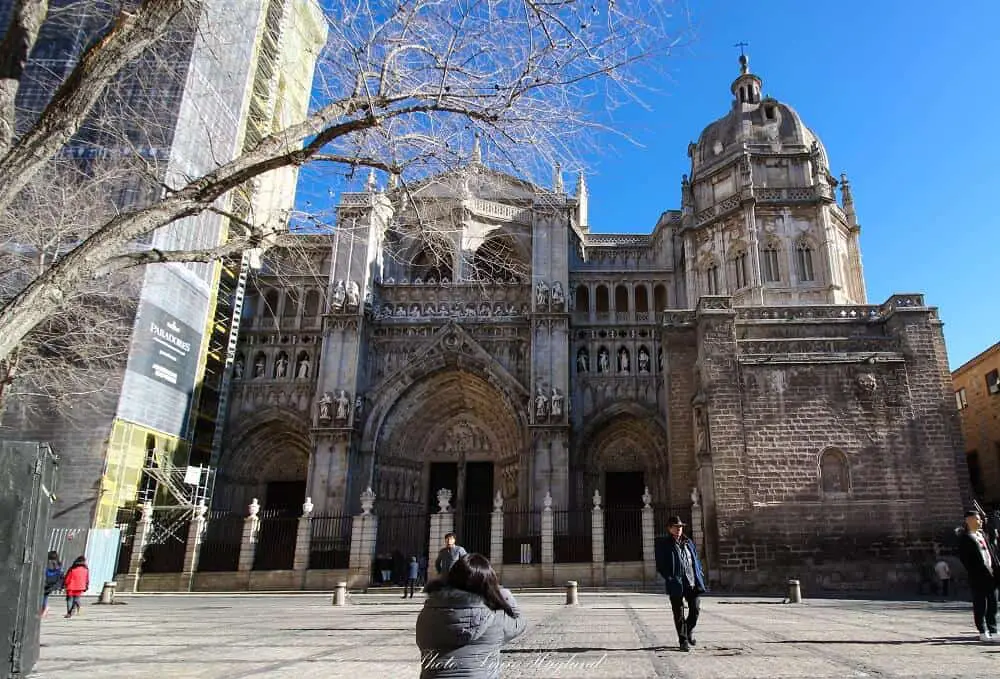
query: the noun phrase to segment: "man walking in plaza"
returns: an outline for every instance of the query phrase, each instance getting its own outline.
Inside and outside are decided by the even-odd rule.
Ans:
[[[694,632],[699,616],[699,596],[706,591],[702,567],[694,542],[683,534],[684,523],[677,515],[668,519],[669,538],[657,540],[655,550],[656,570],[665,580],[666,591],[670,599],[680,650],[686,652],[696,643]],[[688,616],[684,616],[684,606],[687,602]]]
[[[965,513],[965,530],[960,532],[958,539],[959,558],[967,571],[973,600],[974,621],[980,640],[986,642],[997,642],[997,595],[994,571],[996,567],[995,558],[982,530],[982,521],[978,511],[970,510]]]
[[[456,544],[456,537],[454,533],[447,533],[445,536],[445,547],[441,549],[435,562],[436,575],[441,576],[447,573],[450,569],[458,560],[467,555],[467,551],[462,547]]]

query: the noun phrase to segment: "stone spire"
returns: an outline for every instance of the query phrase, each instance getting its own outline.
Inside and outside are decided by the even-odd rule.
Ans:
[[[564,193],[564,187],[561,164],[557,162],[554,166],[553,171],[553,191],[556,193]]]
[[[578,209],[578,226],[585,231],[589,228],[588,216],[589,200],[589,195],[586,183],[584,172],[580,169],[578,176],[575,192]]]
[[[842,198],[842,207],[849,224],[856,229],[858,225],[853,196],[848,178],[846,173],[842,173],[840,179]]]
[[[476,164],[482,164],[482,158],[480,133],[477,131],[474,136],[474,142],[471,157],[471,163]]]

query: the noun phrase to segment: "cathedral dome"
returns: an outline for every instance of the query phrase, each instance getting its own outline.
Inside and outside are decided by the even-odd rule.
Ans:
[[[818,150],[823,167],[829,166],[826,152],[818,137],[805,125],[800,116],[792,107],[773,98],[761,96],[762,79],[748,71],[748,58],[740,56],[741,74],[732,84],[731,88],[734,98],[731,112],[705,127],[698,140],[689,150],[693,163],[693,171],[695,175],[702,169],[743,150],[743,144],[768,147],[773,151],[791,153],[811,151],[815,145]]]

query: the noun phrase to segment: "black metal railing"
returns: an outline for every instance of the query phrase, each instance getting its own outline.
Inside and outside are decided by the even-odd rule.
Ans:
[[[582,509],[580,510],[553,510],[553,557],[555,563],[587,563],[592,561],[592,509]]]
[[[653,528],[654,536],[664,536],[668,534],[668,522],[670,517],[677,516],[686,524],[685,533],[690,536],[692,533],[692,504],[675,505],[654,504],[654,526]]]
[[[352,525],[353,517],[349,515],[336,515],[332,516],[314,516],[311,520],[311,533],[309,563],[309,569],[345,569],[349,567]]]
[[[541,511],[532,509],[514,509],[504,511],[503,556],[502,562],[506,564],[541,563]]]
[[[492,514],[490,510],[463,510],[456,511],[454,519],[454,524],[458,542],[462,546],[471,554],[476,553],[482,554],[488,558],[490,554],[492,527]]]
[[[643,560],[642,547],[642,509],[638,507],[617,507],[611,506],[604,509],[604,554],[606,562],[624,562],[639,561]]]
[[[274,516],[260,520],[253,566],[254,570],[266,571],[273,570],[289,570],[293,567],[298,525],[298,518],[291,516]]]
[[[141,569],[143,573],[177,573],[183,571],[190,524],[189,520],[168,521],[165,516],[162,525],[155,525],[160,519],[154,519],[154,525],[150,525],[150,532],[154,537],[155,541],[147,544],[144,551]]]
[[[206,522],[205,533],[202,540],[198,561],[198,570],[209,572],[228,572],[237,570],[242,541],[243,531],[245,520],[242,515],[228,512],[212,512]]]

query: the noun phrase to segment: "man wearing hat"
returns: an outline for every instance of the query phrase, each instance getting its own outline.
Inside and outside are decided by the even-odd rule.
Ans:
[[[973,600],[974,623],[979,633],[980,640],[986,642],[995,642],[1000,640],[997,636],[997,598],[995,574],[998,567],[995,556],[982,531],[982,518],[976,510],[965,511],[965,530],[958,533],[958,555],[967,572]]]
[[[678,637],[680,650],[686,652],[696,643],[694,631],[699,615],[699,596],[706,591],[702,568],[694,542],[682,533],[685,525],[678,515],[668,518],[668,529],[671,536],[656,540],[655,555],[657,572],[665,579],[666,591],[669,596]],[[683,607],[686,601],[689,613],[685,619]]]

